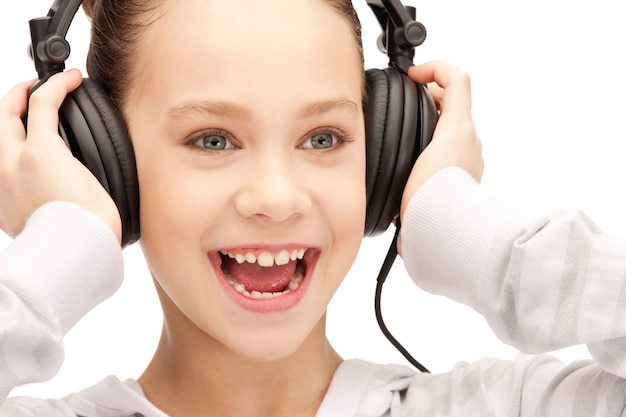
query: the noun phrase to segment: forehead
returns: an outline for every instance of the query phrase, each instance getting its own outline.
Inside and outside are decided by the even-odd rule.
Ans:
[[[162,16],[146,28],[139,45],[137,91],[147,92],[157,86],[161,91],[189,89],[220,94],[224,91],[234,95],[237,89],[251,100],[254,91],[261,89],[279,94],[315,88],[321,94],[352,96],[356,94],[360,98],[363,68],[350,22],[322,0],[173,0],[165,3]]]

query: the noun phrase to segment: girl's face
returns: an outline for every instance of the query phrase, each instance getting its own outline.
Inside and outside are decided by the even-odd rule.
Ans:
[[[322,320],[328,303],[353,262],[361,242],[365,215],[365,159],[364,126],[361,102],[362,66],[351,27],[346,19],[320,0],[223,1],[169,1],[162,17],[146,28],[137,62],[139,76],[132,87],[125,109],[136,154],[141,193],[142,246],[160,293],[168,323],[175,323],[178,333],[206,337],[251,360],[278,360],[294,352]]]

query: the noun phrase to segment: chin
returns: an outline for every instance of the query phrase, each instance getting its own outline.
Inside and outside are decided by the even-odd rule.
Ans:
[[[233,353],[248,362],[258,364],[268,364],[275,363],[291,359],[297,357],[302,352],[310,334],[300,334],[292,329],[291,331],[283,332],[272,331],[262,332],[252,335],[247,335],[232,344],[229,348]]]

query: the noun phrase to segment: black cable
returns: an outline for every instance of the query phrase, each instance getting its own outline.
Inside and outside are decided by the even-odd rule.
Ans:
[[[386,326],[382,317],[381,308],[381,300],[382,288],[397,255],[397,244],[400,228],[399,217],[396,221],[396,230],[392,241],[378,276],[375,295],[375,313],[378,324],[382,332],[394,347],[415,367],[422,372],[427,373],[431,372],[414,358],[397,340],[390,332]]]

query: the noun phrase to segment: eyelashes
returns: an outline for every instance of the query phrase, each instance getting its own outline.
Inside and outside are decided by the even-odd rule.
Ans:
[[[300,149],[326,153],[340,150],[343,146],[354,141],[353,137],[341,129],[330,126],[316,128],[304,135],[297,143],[297,147]],[[245,144],[238,140],[227,130],[220,128],[213,128],[203,130],[192,135],[184,142],[185,145],[202,152],[217,153],[232,151],[245,148]]]
[[[194,134],[188,139],[185,141],[185,145],[201,150],[212,152],[219,152],[233,150],[239,148],[236,143],[233,136],[227,131],[218,127],[217,129],[207,129]]]
[[[340,129],[333,127],[322,127],[314,130],[306,135],[304,141],[301,141],[300,148],[328,152],[341,149],[345,145],[354,141],[352,137]]]

